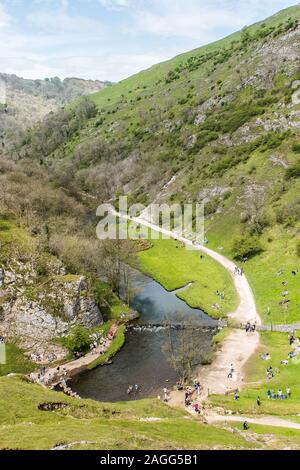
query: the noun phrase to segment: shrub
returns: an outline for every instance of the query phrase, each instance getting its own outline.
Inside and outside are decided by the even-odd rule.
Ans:
[[[300,143],[295,143],[294,145],[293,143],[292,149],[294,153],[298,153],[299,155],[300,151]]]
[[[254,103],[244,103],[238,107],[237,103],[231,103],[230,105],[228,104],[225,109],[221,112],[217,114],[211,114],[202,125],[201,127],[203,130],[216,131],[214,132],[229,133],[234,132],[253,117],[264,113],[264,108]]]
[[[249,234],[244,234],[237,237],[233,242],[232,251],[233,251],[233,255],[235,259],[242,259],[246,257],[248,258],[254,256],[262,251],[262,248],[258,238]]]
[[[290,132],[288,131],[281,133],[274,131],[270,131],[270,132],[261,138],[261,142],[262,150],[265,151],[270,149],[274,149],[280,146],[284,140],[290,136]]]
[[[217,211],[219,203],[219,199],[217,198],[213,198],[213,199],[205,204],[204,211],[205,216],[207,216],[213,214]]]
[[[286,226],[294,226],[296,222],[300,220],[300,199],[296,199],[286,204],[279,209],[276,215],[276,219],[278,223],[283,224]]]
[[[64,347],[66,347],[71,353],[80,352],[84,352],[88,350],[89,348],[90,342],[91,342],[88,330],[81,326],[78,326],[74,327],[69,335],[60,339]]]
[[[40,276],[46,276],[48,273],[48,260],[46,256],[41,256],[38,260],[36,266],[36,271],[39,277]]]
[[[299,178],[300,176],[300,162],[297,162],[296,164],[292,166],[287,169],[285,175],[285,179],[289,180],[290,179],[295,178]]]

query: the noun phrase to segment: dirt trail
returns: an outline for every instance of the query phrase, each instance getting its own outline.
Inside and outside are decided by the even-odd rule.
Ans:
[[[42,382],[38,379],[39,374],[38,372],[30,374],[30,379],[40,383],[43,385],[52,387],[58,384],[63,378],[67,379],[72,377],[83,371],[93,362],[99,357],[107,351],[113,341],[114,337],[110,338],[106,337],[103,343],[91,352],[88,353],[82,357],[71,361],[61,365],[60,364],[59,371],[57,369],[58,366],[47,369]]]
[[[247,421],[250,424],[254,424],[270,426],[287,428],[294,429],[300,429],[300,423],[295,423],[291,421],[276,417],[277,416],[264,416],[260,417],[250,418],[243,416],[229,415],[231,416],[225,415],[219,415],[210,411],[205,417],[207,424],[214,424],[220,422],[228,423],[235,422],[243,422]]]

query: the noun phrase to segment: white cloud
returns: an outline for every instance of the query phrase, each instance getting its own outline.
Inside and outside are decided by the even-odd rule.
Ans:
[[[70,56],[54,58],[50,58],[47,56],[37,56],[1,59],[6,73],[14,73],[25,78],[39,78],[57,76],[62,78],[71,77],[78,77],[88,79],[94,79],[118,81],[126,78],[131,75],[149,67],[154,64],[167,59],[167,57],[162,55],[128,54],[105,54],[97,56]]]
[[[132,4],[132,0],[99,0],[100,4],[104,7],[110,10],[119,10],[125,8],[129,8]]]
[[[127,0],[30,0],[0,0],[0,42],[2,46],[0,52],[1,72],[14,73],[29,78],[37,78],[57,75],[61,77],[72,76],[117,81],[184,51],[189,50],[222,37],[227,34],[289,5],[293,0],[214,0]],[[23,3],[26,7],[26,13],[20,13],[18,7]],[[111,9],[119,11],[117,15],[108,13]],[[104,12],[100,4],[109,11]],[[105,16],[105,24],[101,18]]]
[[[181,37],[195,39],[202,41],[216,39],[216,32],[220,31],[229,30],[233,31],[242,28],[245,24],[250,24],[256,20],[258,13],[267,15],[272,7],[275,11],[290,4],[289,0],[252,0],[209,0],[205,1],[193,0],[148,0],[146,6],[140,8],[135,14],[137,25],[140,31],[148,32],[152,34],[164,37]]]
[[[3,29],[9,27],[13,22],[13,18],[7,13],[5,11],[2,5],[0,3],[0,29]]]
[[[41,11],[32,13],[27,16],[27,20],[31,26],[34,26],[44,32],[48,31],[53,32],[60,30],[64,31],[66,33],[74,33],[74,32],[79,34],[84,32],[94,34],[95,32],[98,33],[106,29],[104,25],[99,21],[89,18],[81,16],[71,16],[64,12],[60,11],[57,12],[53,11]]]

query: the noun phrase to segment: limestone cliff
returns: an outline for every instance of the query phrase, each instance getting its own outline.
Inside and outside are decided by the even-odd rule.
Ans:
[[[33,359],[37,358],[43,361],[47,361],[64,357],[66,352],[56,339],[67,334],[74,325],[80,325],[89,328],[99,325],[103,322],[100,311],[94,300],[89,294],[86,279],[82,276],[66,275],[63,265],[57,260],[52,264],[52,274],[46,278],[45,282],[37,282],[38,276],[34,262],[23,263],[17,260],[12,260],[9,265],[0,267],[0,334],[5,336],[8,341],[13,341],[17,340],[20,346],[30,353]]]

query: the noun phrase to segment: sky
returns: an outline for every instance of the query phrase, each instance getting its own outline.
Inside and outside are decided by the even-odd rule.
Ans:
[[[298,0],[0,0],[0,72],[15,74],[27,78],[44,78],[53,76],[118,81],[161,61],[221,38],[245,26],[265,18],[284,8],[296,4]]]

